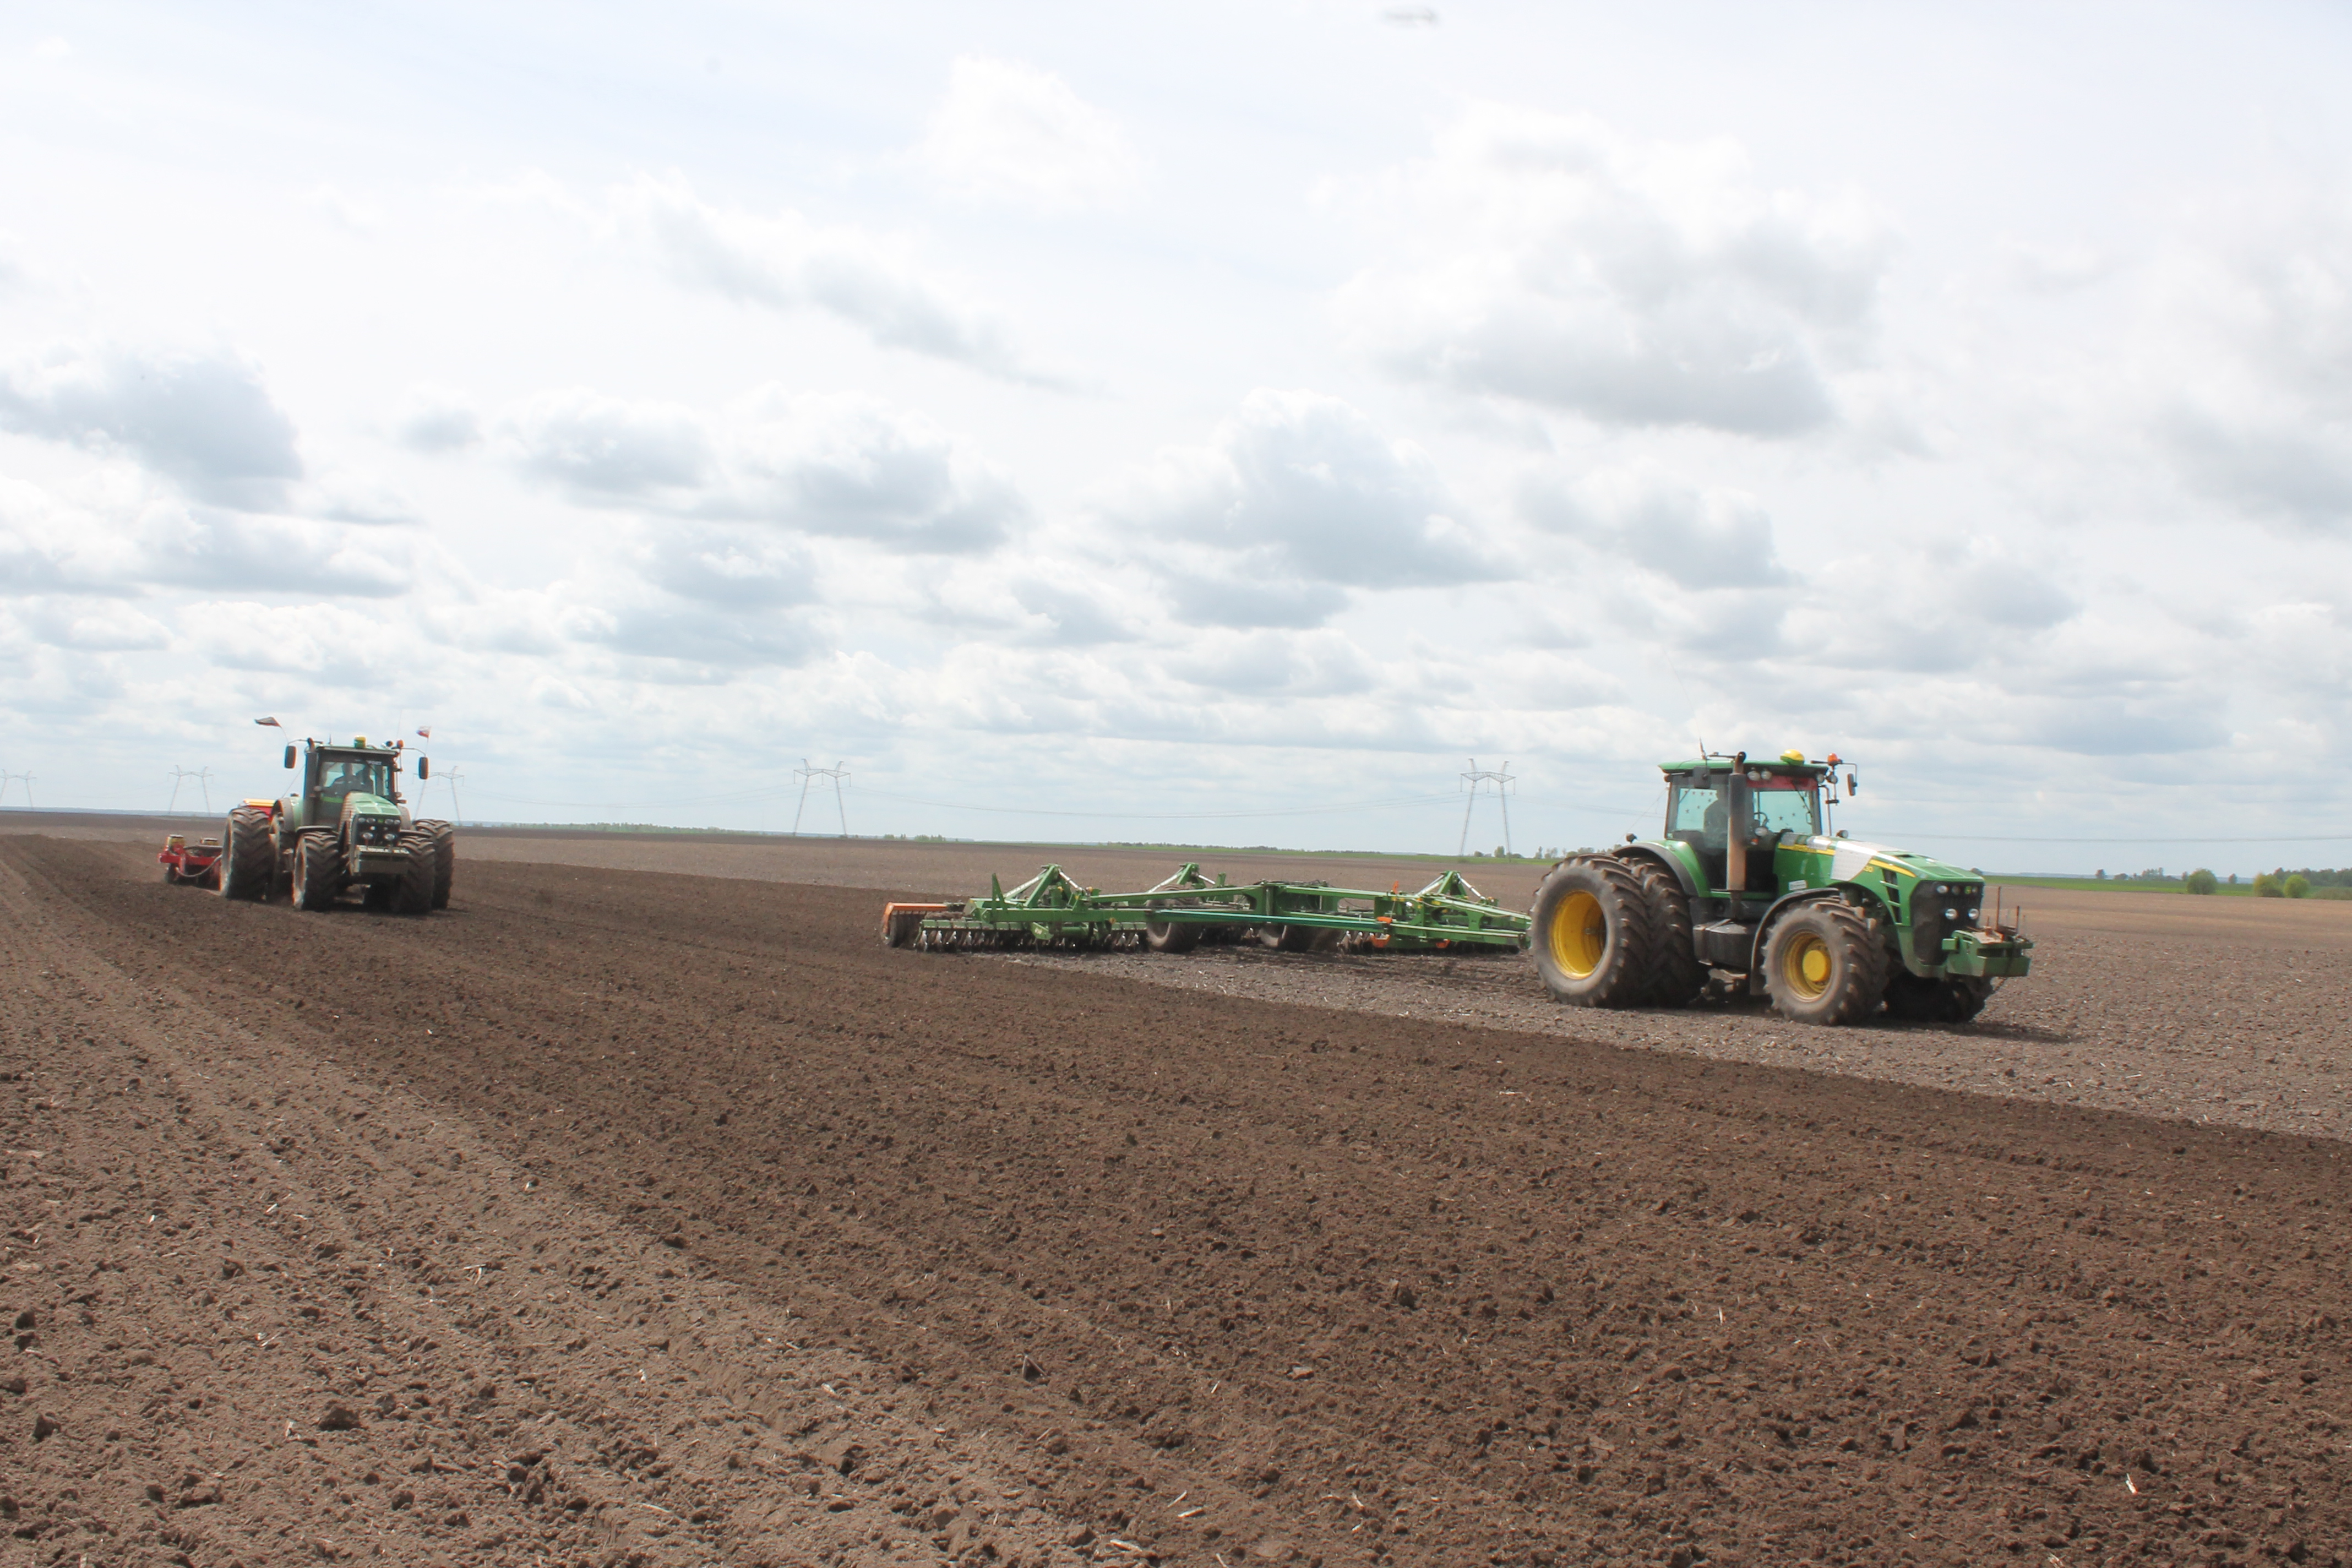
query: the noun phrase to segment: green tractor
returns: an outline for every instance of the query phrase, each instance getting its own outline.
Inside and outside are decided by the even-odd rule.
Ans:
[[[1884,1009],[1897,1019],[1961,1023],[1976,1017],[2002,979],[2030,973],[2032,942],[1985,908],[1983,878],[1971,870],[1831,833],[1823,811],[1838,800],[1837,756],[1816,762],[1792,751],[1769,763],[1717,754],[1663,764],[1668,793],[1663,835],[1562,859],[1540,883],[1530,913],[1529,948],[1547,987],[1565,1003],[1597,1007],[1689,1005],[1713,986],[1761,991],[1789,1018],[1829,1025],[1860,1022]],[[1846,794],[1858,786],[1849,769]]]
[[[277,800],[247,799],[229,812],[217,887],[223,898],[267,901],[283,886],[296,909],[323,911],[355,887],[368,908],[415,915],[447,907],[455,868],[455,832],[446,821],[413,819],[399,793],[398,777],[405,752],[401,742],[373,747],[362,736],[344,745],[306,740],[299,748],[300,790]],[[286,769],[298,767],[298,746],[289,743],[283,755]],[[429,759],[417,759],[418,780],[429,778]]]

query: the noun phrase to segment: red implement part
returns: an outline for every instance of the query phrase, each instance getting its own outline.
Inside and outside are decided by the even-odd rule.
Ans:
[[[217,885],[218,865],[222,853],[222,844],[218,838],[208,838],[191,845],[182,834],[168,837],[158,858],[164,868],[166,882],[213,887]]]

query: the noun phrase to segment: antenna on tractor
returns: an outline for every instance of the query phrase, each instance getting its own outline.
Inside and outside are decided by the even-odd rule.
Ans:
[[[842,785],[851,776],[845,763],[838,761],[833,768],[815,768],[804,758],[802,766],[794,771],[795,776],[801,780],[803,785],[792,836],[798,837],[810,786],[817,779],[824,778],[833,780],[841,827],[839,837],[847,838],[845,809],[842,795]]]
[[[28,773],[0,773],[0,800],[5,800],[7,786],[10,782],[22,782],[27,808],[36,809],[30,786],[35,777]]]
[[[176,799],[183,784],[189,779],[195,779],[199,784],[206,816],[211,815],[208,788],[211,771],[208,766],[199,770],[189,770],[176,765],[173,770],[174,781],[173,793],[166,815],[171,815],[176,810]]]
[[[1465,817],[1457,859],[1465,858],[1472,816],[1481,784],[1491,784],[1502,812],[1506,854],[1509,851],[1510,835],[1507,813],[1507,791],[1516,779],[1509,773],[1507,762],[1498,770],[1480,770],[1475,758],[1469,759],[1470,770],[1462,774],[1469,797],[1465,808]]]

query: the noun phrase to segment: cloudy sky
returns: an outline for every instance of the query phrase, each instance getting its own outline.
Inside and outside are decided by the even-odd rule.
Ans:
[[[1468,760],[1512,768],[1514,844],[1576,846],[1655,824],[1655,761],[1696,748],[1838,751],[1864,769],[1853,828],[2007,868],[2347,863],[2352,851],[2352,25],[2340,7],[1753,5],[12,5],[0,20],[0,763],[43,805],[161,807],[178,767],[212,769],[214,798],[279,787],[267,712],[315,735],[431,731],[469,818],[790,826],[801,760],[846,763],[856,831],[1441,850],[1457,842]]]

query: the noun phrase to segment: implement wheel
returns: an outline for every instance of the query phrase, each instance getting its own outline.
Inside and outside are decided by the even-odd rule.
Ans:
[[[1871,923],[1858,910],[1837,900],[1824,899],[1800,906],[1775,923],[1766,942],[1763,960],[1767,989],[1777,1010],[1792,1020],[1821,1025],[1843,1025],[1859,1021],[1874,1012],[1887,991],[1889,957]]]
[[[270,896],[276,878],[276,849],[271,840],[269,813],[257,807],[240,806],[229,812],[224,834],[223,850],[218,862],[217,892],[226,899],[264,902]]]
[[[1151,952],[1162,953],[1181,953],[1191,952],[1199,945],[1205,928],[1197,923],[1187,921],[1148,920],[1144,938],[1146,947]]]
[[[1559,864],[1539,885],[1530,912],[1529,949],[1547,988],[1559,999],[1575,1005],[1619,1008],[1640,1005],[1651,992],[1656,958],[1656,926],[1642,880],[1625,862],[1608,856],[1574,857]]]
[[[1979,977],[1960,977],[1940,980],[1920,977],[1906,970],[1896,970],[1889,984],[1885,994],[1889,1016],[1906,1021],[1954,1024],[1972,1022],[1990,999],[1994,989],[1990,982]]]

